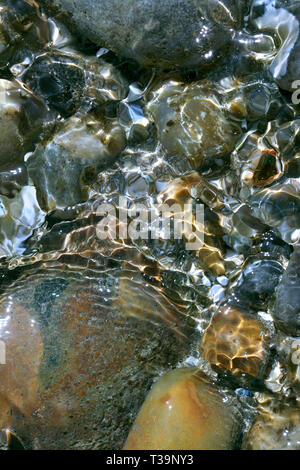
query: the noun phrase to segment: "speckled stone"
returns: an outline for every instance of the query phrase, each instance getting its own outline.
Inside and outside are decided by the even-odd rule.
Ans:
[[[232,42],[232,28],[236,27],[240,20],[240,5],[236,2],[220,2],[216,0],[128,0],[102,0],[98,2],[94,0],[45,0],[40,2],[70,13],[72,22],[80,33],[84,35],[92,41],[111,49],[118,54],[135,60],[148,67],[159,66],[170,68],[177,66],[191,67],[209,65],[225,54]]]

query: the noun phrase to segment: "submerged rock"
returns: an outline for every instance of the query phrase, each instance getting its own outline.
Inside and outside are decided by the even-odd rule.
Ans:
[[[203,337],[202,344],[202,348],[205,360],[219,367],[229,371],[234,375],[246,373],[252,376],[257,377],[261,374],[266,365],[267,353],[265,345],[266,345],[267,335],[264,335],[263,325],[257,319],[243,311],[232,307],[228,306],[220,309],[215,313]]]
[[[51,119],[50,115],[45,105],[42,100],[29,93],[20,86],[18,82],[8,80],[0,79],[0,171],[4,171],[14,169],[23,164],[26,152],[33,149],[36,142],[43,128],[43,124]]]
[[[233,294],[240,304],[246,307],[249,307],[255,311],[264,308],[271,297],[274,293],[284,271],[281,263],[275,259],[270,259],[270,255],[269,252],[267,256],[249,256],[242,269],[241,274],[237,281],[237,285],[233,288]]]
[[[72,59],[72,57],[65,56],[58,54],[44,54],[38,57],[21,78],[31,90],[37,94],[43,97],[49,106],[59,112],[62,116],[66,117],[72,115],[79,107],[83,99],[82,95],[85,84],[85,80],[84,71]]]
[[[216,386],[207,382],[204,376],[194,368],[178,369],[168,373],[159,380],[152,389],[142,407],[127,439],[124,450],[226,450],[235,448],[239,440],[239,426],[237,410],[234,410],[230,402],[225,403],[224,397]]]
[[[103,0],[99,3],[92,0],[43,0],[42,4],[64,10],[70,14],[72,23],[76,26],[78,32],[100,45],[111,49],[119,55],[136,60],[146,67],[158,66],[169,68],[178,66],[193,67],[211,65],[221,56],[225,55],[232,42],[232,28],[239,26],[240,20],[240,7],[237,2],[220,2],[216,0],[124,0]]]
[[[279,44],[278,50],[269,68],[274,78],[281,88],[290,91],[294,89],[293,83],[297,81],[296,87],[298,87],[300,72],[300,8],[299,3],[292,0],[278,0],[274,1],[266,0],[263,1],[255,0],[251,8],[258,7],[263,10],[263,14],[258,16],[254,21],[255,26],[260,30],[273,33]]]
[[[157,128],[158,138],[170,155],[181,155],[187,157],[194,168],[199,168],[204,163],[208,166],[212,161],[221,169],[224,165],[223,159],[228,156],[233,149],[240,134],[239,127],[227,120],[225,109],[222,105],[222,97],[204,84],[198,83],[191,85],[187,85],[170,80],[153,93],[153,97],[148,106],[149,111],[152,116]]]
[[[48,143],[39,145],[27,161],[28,173],[36,187],[38,200],[42,208],[47,211],[72,205],[82,202],[88,198],[88,190],[91,183],[95,182],[98,173],[109,165],[122,151],[126,144],[126,139],[123,131],[115,120],[101,122],[89,116],[75,115],[64,122],[61,129],[56,132]]]
[[[294,336],[300,336],[300,272],[299,268],[300,256],[300,252],[299,248],[296,248],[290,259],[288,266],[277,289],[277,295],[272,314],[275,321],[278,327]]]
[[[122,446],[138,410],[155,377],[177,363],[187,352],[189,341],[186,336],[181,336],[168,325],[168,319],[177,315],[177,308],[159,292],[145,282],[141,276],[124,303],[124,287],[123,280],[119,289],[115,269],[96,269],[97,253],[90,253],[86,261],[79,255],[61,257],[47,269],[36,266],[25,272],[0,300],[0,340],[6,344],[6,364],[0,366],[0,429],[12,430],[27,449],[116,449]],[[155,317],[155,325],[147,320]],[[88,264],[90,268],[83,269],[83,264]]]
[[[269,188],[265,188],[259,191],[251,197],[249,201],[253,209],[254,215],[271,227],[277,229],[281,237],[286,243],[291,244],[298,242],[300,238],[299,230],[300,224],[300,214],[299,181],[296,179],[291,179],[273,186]]]
[[[260,404],[258,408],[259,413],[256,419],[250,428],[246,436],[243,444],[243,448],[249,450],[300,450],[300,409],[295,402],[289,403],[277,403],[271,399],[267,399],[265,403]]]
[[[40,208],[36,196],[36,191],[34,187],[25,185],[13,198],[9,198],[6,196],[0,196],[0,258],[3,256],[11,256],[24,254],[25,248],[24,242],[30,237],[35,229],[42,225],[45,218],[45,214]]]

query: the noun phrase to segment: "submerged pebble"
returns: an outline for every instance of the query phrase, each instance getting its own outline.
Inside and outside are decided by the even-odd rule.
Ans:
[[[268,0],[261,1],[255,0],[252,7],[259,6],[263,8],[263,13],[253,21],[258,29],[274,34],[279,43],[279,47],[270,66],[270,70],[276,80],[283,89],[291,91],[294,89],[293,82],[299,79],[300,70],[299,66],[300,50],[300,8],[298,4],[292,0],[275,2]]]
[[[38,200],[42,208],[47,211],[72,205],[82,202],[88,198],[89,187],[96,179],[99,172],[107,167],[119,155],[126,145],[126,139],[123,131],[116,120],[100,121],[92,116],[75,115],[65,121],[58,131],[51,137],[50,141],[39,145],[26,162],[28,173],[36,187]]]
[[[277,405],[270,399],[262,403],[258,409],[259,413],[247,434],[242,448],[249,450],[300,450],[300,409],[295,402],[284,404],[280,403]]]
[[[145,401],[132,428],[125,444],[124,450],[225,450],[234,449],[239,439],[239,426],[238,413],[230,402],[225,402],[224,397],[216,385],[212,384],[194,368],[173,370],[159,379],[150,392]]]
[[[0,257],[9,257],[23,254],[26,249],[25,242],[32,234],[34,230],[41,226],[45,218],[45,213],[41,210],[36,197],[36,189],[32,186],[24,186],[21,191],[11,198],[4,196],[0,196]]]
[[[234,375],[246,373],[257,378],[262,373],[267,361],[267,354],[266,344],[268,340],[268,336],[264,330],[262,323],[248,313],[233,307],[228,306],[222,308],[215,313],[207,329],[204,334],[201,346],[204,354],[204,359],[209,362],[229,371]]]
[[[156,125],[160,141],[169,154],[181,155],[189,160],[194,168],[200,168],[203,163],[209,166],[213,160],[215,165],[220,167],[224,166],[223,160],[232,151],[239,136],[239,130],[238,126],[228,121],[221,103],[221,96],[203,84],[187,85],[171,81],[164,84],[153,93],[153,97],[148,106],[149,111]]]

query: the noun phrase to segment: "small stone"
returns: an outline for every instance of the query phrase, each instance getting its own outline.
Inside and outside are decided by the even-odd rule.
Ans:
[[[50,107],[59,112],[62,116],[67,117],[77,111],[82,101],[82,94],[85,84],[85,80],[84,71],[75,63],[73,63],[72,58],[61,54],[43,54],[37,58],[34,62],[26,71],[22,78],[28,87],[38,95],[42,96]]]
[[[219,309],[213,316],[208,327],[205,332],[202,341],[202,348],[205,360],[221,368],[229,371],[234,375],[246,373],[255,377],[259,376],[266,360],[266,354],[264,341],[262,324],[255,318],[244,312],[230,306]]]
[[[64,122],[62,128],[55,133],[49,142],[38,145],[35,151],[27,160],[28,173],[36,187],[38,200],[42,208],[47,211],[59,209],[85,201],[88,197],[89,186],[96,181],[98,173],[112,163],[125,147],[126,139],[123,131],[115,120],[101,122],[88,116],[75,115]]]
[[[265,2],[264,9],[264,14],[256,19],[254,23],[258,29],[270,32],[277,36],[277,40],[279,45],[278,51],[269,68],[274,78],[282,89],[290,91],[294,91],[293,83],[299,80],[300,70],[299,64],[300,50],[300,8],[298,3],[291,0],[285,0],[281,1],[277,0],[276,2]]]
[[[164,84],[153,93],[153,97],[147,106],[156,126],[159,140],[170,155],[176,155],[185,156],[191,163],[194,168],[199,168],[203,164],[209,165],[213,160],[222,166],[222,161],[234,148],[240,133],[238,126],[228,121],[221,103],[221,96],[201,83],[190,85],[172,81]]]
[[[25,250],[25,246],[24,242],[30,237],[35,229],[41,226],[45,218],[45,214],[41,209],[37,201],[36,192],[35,188],[32,186],[24,185],[20,191],[15,194],[13,198],[10,198],[6,196],[0,196],[0,257],[5,256],[22,255]]]
[[[22,150],[22,143],[23,145],[22,136],[19,127],[20,125],[22,100],[19,88],[12,82],[1,79],[0,82],[0,170],[8,169],[21,161],[23,156]]]
[[[224,397],[215,385],[209,384],[196,368],[185,368],[171,371],[160,379],[154,386],[147,397],[141,409],[124,446],[124,450],[226,450],[235,448],[239,439],[239,424],[237,414],[229,403],[224,401]]]
[[[258,415],[245,437],[243,445],[243,449],[250,450],[300,450],[300,408],[294,403],[276,403],[275,400],[270,398],[268,403],[263,403],[258,406]]]
[[[257,255],[255,256],[249,256],[244,264],[236,285],[233,290],[234,297],[238,300],[239,304],[254,311],[266,308],[268,302],[274,293],[283,273],[283,268],[281,263],[276,259],[270,259],[270,253],[266,256]]]

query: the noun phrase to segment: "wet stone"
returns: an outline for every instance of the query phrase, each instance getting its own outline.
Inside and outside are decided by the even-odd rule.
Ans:
[[[270,70],[280,87],[291,92],[295,89],[293,82],[299,80],[300,68],[299,69],[300,46],[300,8],[297,2],[293,2],[292,0],[271,2],[267,1],[261,2],[262,14],[257,14],[255,21],[256,26],[261,30],[272,32],[279,40],[279,46],[276,54],[270,66]],[[256,0],[253,4],[260,4]]]
[[[88,198],[89,188],[97,179],[97,174],[111,164],[124,148],[126,143],[124,132],[115,120],[104,122],[88,116],[75,115],[64,122],[60,129],[52,136],[48,143],[40,144],[26,162],[28,173],[36,187],[38,200],[42,208],[47,211],[72,205],[82,202]]]
[[[157,128],[158,138],[169,154],[181,155],[187,158],[194,168],[201,168],[201,164],[212,165],[212,161],[220,167],[224,167],[224,160],[233,149],[240,133],[238,126],[230,122],[226,117],[221,96],[211,89],[201,83],[190,85],[171,81],[164,84],[153,93],[153,97],[147,106]]]
[[[249,450],[300,450],[300,410],[296,403],[292,401],[286,404],[280,403],[277,405],[269,399],[270,403],[260,405],[258,409],[259,413],[257,417],[251,426],[244,440],[243,448]]]
[[[244,266],[236,285],[233,290],[233,294],[240,304],[255,310],[263,309],[274,293],[284,271],[281,263],[275,259],[272,259],[250,256]]]
[[[43,0],[43,4],[69,12],[71,16],[71,21],[76,27],[77,31],[98,44],[114,51],[119,55],[130,59],[134,59],[147,67],[156,67],[173,68],[178,66],[191,68],[212,65],[232,47],[232,29],[238,26],[240,22],[240,6],[238,2],[220,2],[216,0],[211,1],[179,0],[154,0],[150,2],[146,0],[126,0],[121,3],[117,0],[105,0],[100,3],[93,0]]]
[[[83,99],[82,94],[85,83],[85,79],[83,70],[75,64],[71,64],[71,57],[68,62],[66,57],[64,58],[58,55],[51,54],[51,55],[41,55],[26,72],[22,78],[28,87],[37,94],[43,97],[49,106],[59,112],[62,116],[66,117],[72,115],[79,107]]]
[[[226,306],[219,309],[213,316],[210,323],[203,336],[201,348],[202,348],[205,360],[219,367],[229,371],[234,375],[243,374],[247,374],[258,378],[266,366],[267,353],[266,344],[268,338],[264,331],[262,323],[252,315],[238,308]]]
[[[16,191],[13,197],[0,196],[0,257],[7,256],[22,255],[26,250],[26,240],[32,235],[34,230],[41,226],[45,218],[45,214],[41,209],[38,203],[36,195],[36,191],[33,186],[25,185],[20,191]]]
[[[119,295],[114,274],[103,273],[95,277],[95,270],[83,273],[69,268],[58,268],[50,270],[32,269],[18,281],[8,294],[1,298],[0,320],[5,329],[1,329],[0,339],[6,343],[6,364],[0,368],[0,428],[13,430],[26,449],[117,449],[122,447],[134,419],[155,377],[182,359],[188,348],[188,339],[179,335],[168,326],[168,316],[176,315],[176,307],[140,279],[123,309],[123,293]],[[156,325],[149,323],[152,314],[156,319]],[[151,305],[151,297],[155,302],[155,307]],[[135,315],[135,311],[144,313]]]
[[[132,428],[125,444],[124,450],[149,450],[153,449],[160,450],[227,450],[237,448],[239,437],[239,419],[237,410],[234,411],[229,400],[225,403],[224,397],[218,387],[208,382],[202,374],[194,368],[184,368],[172,371],[160,378],[151,390],[144,403]]]

